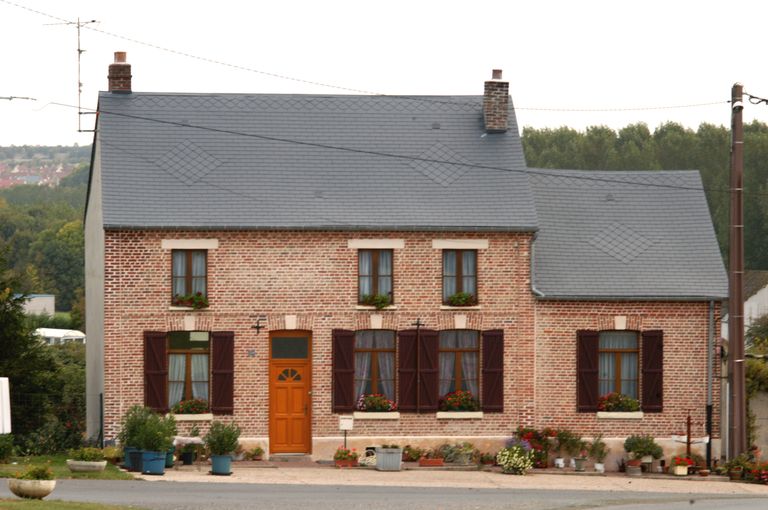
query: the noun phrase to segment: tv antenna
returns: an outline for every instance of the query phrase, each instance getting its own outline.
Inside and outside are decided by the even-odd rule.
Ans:
[[[61,25],[76,26],[77,32],[77,71],[78,93],[78,132],[92,132],[95,130],[83,130],[81,127],[81,117],[84,113],[81,108],[82,83],[81,78],[81,55],[87,50],[81,49],[81,27],[94,23],[98,23],[98,20],[93,20],[81,21],[78,16],[77,21],[47,24],[48,25]]]

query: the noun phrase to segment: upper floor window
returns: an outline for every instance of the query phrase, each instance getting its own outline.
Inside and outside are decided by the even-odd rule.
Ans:
[[[469,305],[477,303],[477,250],[453,250],[445,249],[443,253],[443,303],[447,305]]]
[[[172,250],[172,304],[198,307],[207,306],[207,250]]]
[[[359,262],[358,273],[359,284],[358,289],[358,303],[365,305],[381,304],[383,299],[388,304],[393,303],[393,251],[388,249],[364,249],[358,251],[358,258]]]
[[[601,331],[599,335],[599,382],[598,395],[604,395],[615,392],[627,395],[635,399],[639,399],[639,349],[637,333],[632,331]]]

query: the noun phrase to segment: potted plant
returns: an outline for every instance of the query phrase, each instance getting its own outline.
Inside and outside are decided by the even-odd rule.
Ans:
[[[750,460],[747,454],[743,453],[727,461],[724,465],[728,472],[729,476],[732,481],[740,481],[744,477],[744,473],[750,466]]]
[[[228,424],[218,421],[212,421],[209,431],[204,438],[204,441],[211,454],[212,474],[217,475],[231,475],[231,458],[230,453],[234,452],[237,448],[241,430],[236,424]]]
[[[98,448],[86,447],[70,451],[70,459],[65,460],[71,472],[99,472],[105,469],[107,462],[104,456],[104,452]]]
[[[673,472],[674,476],[684,476],[688,475],[689,467],[694,465],[694,461],[688,457],[680,455],[682,456],[674,456],[672,460]]]
[[[263,460],[263,456],[266,451],[260,446],[256,446],[245,452],[245,459],[252,461],[259,461]]]
[[[138,435],[138,446],[142,451],[142,474],[163,475],[165,469],[167,453],[173,445],[173,438],[176,433],[176,424],[173,415],[162,416],[158,414],[152,413],[144,423]]]
[[[134,405],[128,409],[122,418],[120,430],[118,434],[118,441],[123,448],[124,456],[124,467],[130,471],[141,471],[141,454],[140,450],[137,446],[139,433],[145,422],[153,413],[150,408],[138,405]]]
[[[480,410],[480,406],[478,401],[469,390],[457,390],[447,394],[439,401],[439,411],[450,411],[471,412]]]
[[[618,412],[634,412],[640,410],[640,404],[638,400],[624,394],[616,392],[613,392],[599,397],[598,402],[598,407],[599,411]]]
[[[21,498],[42,499],[49,495],[54,489],[56,485],[55,475],[47,464],[46,466],[30,466],[24,472],[15,474],[14,478],[8,478],[8,484],[9,488],[12,493]]]
[[[357,401],[356,408],[357,411],[366,412],[391,412],[397,410],[397,404],[382,394],[361,394]]]
[[[595,471],[602,473],[606,472],[604,462],[609,450],[601,435],[597,435],[590,444],[589,449],[589,456],[595,460]]]
[[[486,453],[481,453],[479,459],[481,464],[484,465],[491,465],[495,464],[495,462],[496,454],[490,453],[484,452]]]
[[[464,292],[459,292],[449,296],[446,301],[451,306],[472,306],[477,304],[476,297],[472,294]]]
[[[556,436],[556,432],[552,429],[547,428],[541,431],[532,428],[519,426],[515,434],[518,439],[526,441],[530,446],[534,454],[534,467],[539,468],[544,468],[548,467],[548,458],[549,452],[552,446],[552,442],[551,437]]]
[[[421,457],[425,454],[423,449],[417,447],[413,447],[410,445],[406,445],[403,450],[403,455],[402,460],[405,462],[418,462]]]
[[[402,458],[403,450],[399,445],[395,444],[389,445],[385,444],[380,447],[377,447],[375,451],[376,455],[376,469],[379,471],[400,471]]]
[[[641,465],[644,460],[660,459],[663,455],[663,451],[660,445],[657,444],[652,436],[648,435],[631,435],[624,441],[624,449],[631,457],[627,462],[627,474],[631,476],[637,476],[641,474]]]
[[[174,306],[178,306],[189,307],[195,309],[207,308],[209,304],[207,297],[201,292],[198,292],[185,295],[176,294],[171,301]]]
[[[201,399],[189,399],[187,400],[182,400],[177,403],[170,409],[173,414],[204,414],[209,412],[209,405],[207,400]]]
[[[573,456],[579,453],[581,438],[574,433],[567,429],[561,429],[556,432],[557,452],[557,456],[555,459],[555,467],[560,468],[565,468],[565,460],[562,454],[564,453]]]
[[[361,302],[362,304],[368,306],[374,306],[378,310],[384,309],[391,304],[391,297],[386,294],[376,294],[374,295],[363,295]]]
[[[499,451],[496,457],[496,463],[502,468],[502,472],[506,474],[525,475],[529,470],[533,468],[533,452],[530,448],[526,448],[526,443],[522,440],[520,443],[505,447]]]
[[[580,439],[578,443],[578,447],[577,452],[573,458],[575,471],[580,472],[585,472],[585,464],[587,460],[588,456],[588,444],[584,441]]]
[[[339,446],[336,451],[333,458],[336,468],[350,467],[354,467],[358,465],[358,461],[359,455],[354,448],[350,449],[343,446]]]
[[[199,444],[195,443],[186,443],[181,449],[181,459],[183,465],[192,465],[196,458],[197,451]],[[197,425],[193,425],[190,430],[189,437],[199,437],[200,432]]]
[[[431,449],[423,451],[422,456],[419,460],[419,467],[438,467],[444,465],[443,453],[439,448],[437,449]]]

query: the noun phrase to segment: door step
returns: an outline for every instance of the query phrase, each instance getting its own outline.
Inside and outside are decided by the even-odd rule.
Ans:
[[[273,454],[269,456],[269,460],[273,462],[312,462],[311,456],[306,454]]]

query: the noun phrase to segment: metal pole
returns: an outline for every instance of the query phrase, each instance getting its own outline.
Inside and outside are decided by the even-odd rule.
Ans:
[[[709,301],[709,319],[708,330],[707,353],[707,391],[706,414],[706,432],[708,439],[706,446],[706,463],[707,469],[712,469],[712,430],[713,408],[713,374],[714,326],[714,301]]]
[[[743,285],[744,246],[743,229],[743,150],[744,137],[742,113],[743,107],[743,84],[737,83],[732,86],[732,134],[730,188],[730,201],[729,272],[729,341],[730,345],[729,370],[732,380],[729,398],[731,404],[729,451],[731,459],[747,450],[746,423],[744,348]]]

